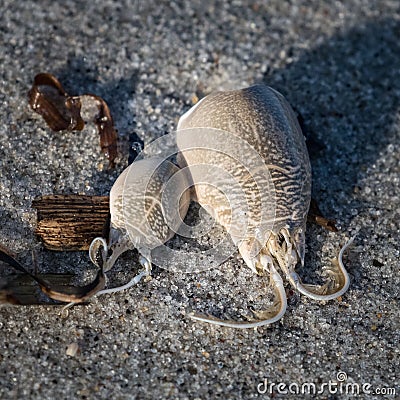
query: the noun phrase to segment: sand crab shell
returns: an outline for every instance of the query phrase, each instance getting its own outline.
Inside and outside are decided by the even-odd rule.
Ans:
[[[180,170],[177,166],[168,160],[155,157],[135,161],[121,173],[115,182],[110,192],[110,206],[111,220],[109,238],[108,242],[103,238],[95,238],[90,246],[89,254],[92,261],[106,272],[110,270],[120,255],[125,251],[136,248],[141,256],[140,263],[146,268],[143,272],[122,287],[104,290],[100,293],[108,293],[124,289],[138,282],[141,277],[151,272],[151,251],[169,240],[177,230],[187,212],[190,201],[190,196],[187,190],[188,184],[183,174],[179,174],[179,179],[170,179]]]
[[[336,262],[326,270],[329,278],[324,286],[304,285],[295,271],[297,264],[304,266],[306,220],[311,198],[311,168],[304,137],[292,108],[282,95],[266,85],[257,85],[240,90],[213,93],[203,99],[179,119],[177,141],[181,153],[180,166],[193,170],[192,178],[196,200],[213,214],[216,220],[232,232],[232,214],[227,216],[228,205],[217,192],[225,192],[226,198],[234,201],[238,192],[223,184],[209,186],[200,181],[196,169],[199,164],[207,165],[211,168],[222,168],[235,178],[245,194],[246,204],[237,205],[248,210],[245,214],[247,228],[241,235],[233,230],[231,236],[247,265],[256,273],[268,272],[277,297],[276,306],[257,315],[263,320],[244,322],[227,321],[213,317],[193,315],[194,319],[225,326],[244,328],[264,325],[278,320],[284,315],[287,302],[282,280],[277,270],[281,269],[295,289],[309,297],[319,300],[328,300],[340,296],[348,289],[349,279],[342,262],[342,254],[352,240],[343,247]],[[266,168],[260,173],[251,163],[257,155],[263,159]],[[238,158],[241,154],[240,162],[234,163]],[[248,146],[242,146],[243,140]],[[262,217],[263,212],[267,212],[266,216]]]

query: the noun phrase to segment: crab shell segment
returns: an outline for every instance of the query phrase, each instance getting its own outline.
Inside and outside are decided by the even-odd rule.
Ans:
[[[105,271],[109,271],[113,266],[120,255],[125,251],[136,248],[140,255],[139,261],[145,268],[148,275],[151,271],[151,254],[152,250],[168,241],[179,228],[187,212],[190,201],[187,178],[177,166],[170,161],[161,158],[154,157],[135,161],[120,174],[113,186],[110,193],[110,207],[111,219],[109,240],[107,243],[104,238],[95,238],[89,251],[90,257],[95,264],[103,263]]]
[[[246,264],[256,273],[269,272],[279,306],[263,313],[269,317],[262,321],[253,321],[244,324],[202,316],[192,318],[199,320],[225,326],[240,327],[250,327],[273,322],[282,316],[286,305],[286,296],[281,290],[281,281],[277,276],[277,268],[281,269],[291,284],[300,292],[312,298],[320,300],[328,300],[339,296],[347,290],[349,280],[341,259],[344,249],[340,252],[337,264],[329,269],[330,274],[328,282],[322,286],[303,285],[294,268],[299,264],[304,265],[305,243],[305,225],[311,197],[311,168],[305,141],[295,114],[289,104],[282,95],[275,90],[264,85],[257,85],[240,90],[214,93],[204,98],[181,117],[178,124],[177,141],[178,147],[181,151],[180,165],[191,169],[200,163],[205,163],[214,168],[216,164],[223,167],[237,179],[244,192],[245,203],[234,206],[248,209],[245,235],[230,234]],[[202,205],[213,208],[213,216],[227,229],[231,229],[232,218],[227,225],[225,207],[206,191],[194,182],[197,201]],[[215,151],[214,145],[209,149],[188,148],[188,137],[193,138],[193,130],[208,130],[208,143],[218,142],[216,130],[225,132],[227,138],[223,144],[223,151]],[[249,180],[244,171],[253,172],[251,165],[255,158],[254,153],[261,157],[267,172],[261,175],[265,178],[255,178],[256,185],[248,185]],[[229,163],[233,150],[235,158],[240,160],[234,171]],[[235,191],[228,188],[227,192],[235,199]],[[242,157],[237,157],[237,149],[242,153]],[[248,147],[242,145],[242,140],[247,143]],[[219,155],[224,152],[225,159]],[[264,219],[259,215],[267,215]],[[249,152],[248,146],[254,151]],[[256,186],[259,194],[254,190]]]

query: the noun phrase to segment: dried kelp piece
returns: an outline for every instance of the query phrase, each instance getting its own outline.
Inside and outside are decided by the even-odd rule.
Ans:
[[[47,73],[41,73],[35,76],[33,85],[28,93],[29,103],[32,109],[36,112],[41,115],[51,129],[55,131],[65,131],[83,130],[85,123],[81,115],[82,102],[85,97],[94,102],[98,111],[92,118],[97,127],[100,137],[100,144],[102,151],[108,159],[110,163],[110,167],[114,167],[114,161],[117,156],[117,134],[111,114],[107,104],[101,97],[91,94],[87,94],[79,96],[71,96],[66,92],[61,84],[54,75]]]
[[[52,285],[40,279],[41,283],[37,279],[35,279],[39,284],[42,291],[51,299],[69,303],[80,303],[85,301],[93,297],[96,293],[105,288],[105,277],[102,269],[100,269],[97,274],[95,279],[90,284],[81,287],[69,286]]]
[[[31,279],[28,275],[17,272],[12,274],[7,274],[5,278],[0,278],[0,304],[4,303],[24,305],[49,305],[49,299],[45,296],[41,296],[41,291],[38,287],[35,281]],[[71,282],[75,275],[71,273],[47,273],[45,274],[37,274],[38,277],[53,284],[64,285],[71,285]],[[11,300],[4,298],[4,294],[11,296]],[[86,302],[82,302],[81,304],[86,304]],[[1,290],[3,288],[3,293]]]
[[[41,239],[46,249],[58,251],[69,251],[88,250],[91,242],[94,238],[99,236],[108,238],[109,224],[109,196],[100,196],[74,195],[46,195],[35,198],[32,203],[32,207],[37,208],[37,222],[36,233]]]
[[[330,231],[334,232],[338,232],[338,230],[335,224],[335,221],[330,219],[325,218],[320,210],[317,203],[314,199],[311,199],[310,207],[308,215],[308,221],[311,222],[316,223],[316,224],[321,226]]]
[[[33,85],[31,89],[28,93],[29,103],[32,109],[42,116],[51,129],[55,131],[68,130],[82,130],[84,127],[84,122],[80,115],[81,105],[79,97],[72,97],[67,94],[61,84],[53,75],[46,73],[41,73],[35,76]]]
[[[53,285],[36,275],[31,273],[22,266],[7,249],[0,247],[0,260],[17,271],[27,275],[38,284],[43,293],[44,293],[51,299],[69,303],[80,303],[85,301],[93,296],[105,287],[105,276],[103,270],[99,269],[95,279],[90,284],[81,287],[58,285]],[[11,303],[14,298],[7,285],[0,290],[0,304],[3,300],[7,303]]]
[[[91,95],[92,98],[97,104],[99,112],[96,116],[94,121],[98,129],[100,136],[100,144],[102,151],[109,160],[110,166],[114,167],[114,161],[118,154],[117,151],[117,134],[111,114],[107,104],[100,96]]]
[[[21,303],[15,293],[11,290],[7,288],[7,282],[5,281],[0,283],[0,304],[20,305]]]

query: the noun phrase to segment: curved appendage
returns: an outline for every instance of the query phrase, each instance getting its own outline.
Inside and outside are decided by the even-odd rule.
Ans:
[[[131,249],[130,242],[121,237],[115,242],[109,245],[104,238],[100,237],[95,237],[92,242],[89,249],[89,256],[91,260],[95,265],[99,266],[99,253],[101,256],[100,262],[104,265],[102,265],[104,272],[108,272],[114,265],[120,255],[126,251]],[[109,250],[112,250],[112,253],[109,257],[108,254]]]
[[[99,296],[98,295],[113,293],[122,291],[128,289],[133,286],[139,283],[143,276],[147,276],[148,275],[147,271],[142,271],[128,282],[124,285],[112,288],[104,289],[100,291],[95,295]]]
[[[98,292],[96,295],[99,295],[113,293],[122,291],[128,289],[133,286],[139,283],[144,276],[148,276],[151,275],[151,269],[152,269],[150,260],[142,256],[141,256],[140,260],[140,264],[146,269],[142,271],[134,277],[127,283],[124,285],[118,287],[112,288],[104,289]]]
[[[108,251],[108,246],[105,238],[100,237],[95,237],[92,241],[89,248],[89,255],[91,262],[100,268],[104,268],[103,267],[106,262]]]
[[[340,250],[337,260],[334,260],[332,267],[325,270],[329,277],[328,281],[322,286],[306,284],[302,283],[298,274],[294,271],[289,272],[288,279],[293,286],[301,293],[310,298],[316,300],[325,301],[334,299],[344,294],[348,289],[350,283],[350,279],[342,261],[344,252],[353,243],[355,236],[353,236]]]
[[[142,266],[144,266],[145,270],[141,272],[134,277],[126,284],[118,287],[105,289],[99,291],[92,296],[95,296],[118,292],[128,289],[133,286],[139,283],[142,278],[151,274],[151,263],[146,257],[141,257],[140,262]],[[99,246],[95,251],[96,246],[100,244],[107,246],[105,240],[102,238],[98,238],[94,239],[101,243],[96,243],[89,249],[90,258],[95,265],[98,263],[96,259],[95,252],[99,250]],[[70,302],[62,308],[60,314],[63,318],[67,318],[69,313],[68,309],[72,307],[78,303],[74,302]]]
[[[219,319],[211,316],[194,314],[188,314],[194,320],[227,327],[236,328],[255,328],[274,323],[275,322],[282,318],[286,311],[287,305],[287,300],[282,279],[274,267],[270,258],[270,257],[262,255],[260,260],[265,270],[269,269],[270,277],[270,285],[274,288],[277,299],[276,303],[268,310],[257,312],[252,311],[257,317],[264,318],[256,321],[234,321]]]
[[[93,263],[101,268],[103,263],[103,269],[105,273],[112,268],[119,256],[130,248],[123,241],[117,242],[111,246],[113,249],[111,256],[107,258],[108,252],[108,245],[105,239],[101,237],[96,237],[92,242],[89,249],[89,257]],[[95,294],[98,295],[119,292],[127,289],[139,283],[142,278],[151,274],[151,270],[152,268],[150,259],[141,255],[139,260],[140,264],[146,269],[133,277],[127,284],[113,288],[103,289]]]

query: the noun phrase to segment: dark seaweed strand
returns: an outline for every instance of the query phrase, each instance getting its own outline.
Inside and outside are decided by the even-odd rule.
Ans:
[[[46,281],[29,272],[12,256],[9,253],[6,249],[0,247],[0,260],[16,270],[27,275],[38,284],[43,293],[45,293],[50,299],[66,302],[73,302],[78,303],[86,300],[105,287],[105,277],[102,269],[99,270],[95,278],[92,282],[85,286],[80,287],[70,286],[52,285]],[[7,288],[3,288],[1,292],[7,293]]]

